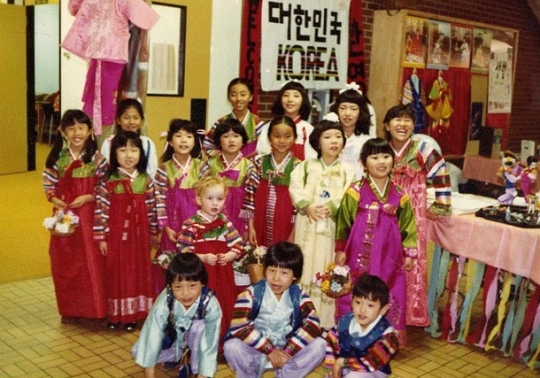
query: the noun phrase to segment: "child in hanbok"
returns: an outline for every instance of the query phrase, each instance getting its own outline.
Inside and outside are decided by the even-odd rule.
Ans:
[[[135,331],[138,321],[146,318],[155,297],[152,285],[151,257],[150,259],[151,246],[157,246],[158,225],[155,204],[155,189],[153,181],[145,171],[146,162],[141,139],[136,132],[123,131],[116,135],[111,141],[111,163],[107,182],[102,183],[98,189],[98,201],[96,211],[96,219],[94,228],[95,240],[99,242],[99,249],[107,259],[107,271],[106,278],[108,293],[108,329],[116,330],[123,324],[128,332]]]
[[[322,328],[330,328],[335,325],[335,305],[334,300],[326,295],[312,282],[312,278],[316,273],[326,271],[328,263],[334,262],[335,217],[340,203],[344,193],[354,179],[355,175],[354,168],[348,164],[340,161],[339,156],[343,148],[345,138],[342,126],[337,120],[335,113],[329,113],[322,122],[316,125],[310,137],[310,144],[318,153],[318,158],[305,161],[299,164],[292,172],[289,189],[292,201],[298,212],[296,216],[294,242],[299,244],[305,255],[304,273],[299,282],[310,295],[320,316]]]
[[[363,144],[371,137],[376,135],[370,135],[370,130],[372,122],[368,99],[360,92],[359,87],[356,83],[350,83],[345,90],[341,90],[330,110],[338,115],[339,119],[344,131],[346,139],[344,148],[340,156],[341,161],[348,163],[354,167],[357,181],[364,176],[364,171],[359,158]]]
[[[408,194],[413,207],[418,231],[417,246],[417,257],[413,262],[413,268],[407,272],[407,325],[416,326],[426,326],[431,323],[427,311],[427,218],[434,219],[440,215],[451,215],[451,186],[450,177],[443,157],[428,140],[417,141],[412,138],[416,116],[414,109],[406,105],[397,105],[388,110],[383,121],[385,129],[386,137],[395,153],[392,181],[403,189],[404,193]],[[427,208],[427,189],[428,185],[435,189],[435,201]]]
[[[208,274],[201,260],[193,254],[177,254],[168,266],[167,273],[167,286],[156,300],[142,328],[139,338],[132,351],[136,363],[145,369],[145,377],[155,377],[155,365],[160,364],[177,364],[188,347],[191,352],[189,364],[193,374],[205,377],[213,377],[217,369],[217,348],[220,323],[222,315],[219,304],[213,292],[207,286]]]
[[[325,354],[325,341],[320,337],[321,333],[317,312],[307,292],[296,284],[302,275],[303,265],[303,255],[299,246],[288,242],[279,242],[268,249],[263,262],[265,278],[249,287],[239,295],[235,305],[234,318],[230,324],[224,348],[224,354],[228,364],[236,373],[236,378],[260,378],[266,370],[276,370],[276,377],[305,377],[322,362]]]
[[[105,259],[99,252],[93,240],[93,223],[95,204],[95,189],[105,177],[108,163],[97,149],[97,144],[92,135],[93,130],[91,118],[81,110],[67,110],[62,117],[59,129],[62,137],[57,136],[55,143],[48,156],[43,174],[43,186],[47,199],[53,206],[55,212],[59,210],[68,210],[79,217],[79,224],[71,236],[51,236],[49,248],[52,275],[58,309],[64,323],[70,322],[79,317],[101,319],[107,315],[107,304],[104,281]],[[67,144],[64,148],[64,137]]]
[[[198,207],[195,200],[195,185],[202,176],[201,146],[197,132],[197,126],[191,121],[180,119],[173,119],[170,123],[167,135],[167,147],[161,158],[161,163],[155,175],[154,180],[158,194],[157,201],[158,222],[160,227],[163,231],[157,256],[176,254],[177,235],[186,219],[196,214]],[[164,278],[159,267],[156,271],[157,278],[156,285],[159,294],[165,286]]]
[[[389,296],[389,289],[385,282],[375,275],[364,274],[356,280],[353,289],[351,305],[352,310],[340,318],[337,326],[328,332],[327,340],[328,346],[324,365],[332,370],[328,378],[350,378],[367,377],[380,378],[391,375],[390,360],[399,350],[399,339],[391,323],[385,316],[388,312],[390,307]]]
[[[291,149],[292,154],[300,160],[305,160],[312,159],[317,157],[317,153],[311,146],[309,142],[310,135],[313,130],[313,126],[307,121],[311,114],[311,106],[307,92],[301,83],[294,81],[290,81],[283,85],[278,94],[272,106],[272,113],[274,117],[288,116],[296,123],[297,134],[296,140]],[[271,151],[271,146],[268,137],[268,130],[269,126],[267,123],[262,129],[257,146],[257,152],[260,154],[269,154]]]
[[[238,292],[234,279],[232,262],[240,257],[242,252],[242,239],[232,223],[222,212],[227,196],[227,187],[222,178],[209,176],[202,179],[196,186],[196,201],[199,207],[198,213],[185,221],[182,229],[178,236],[177,247],[179,253],[191,252],[196,254],[203,262],[208,272],[208,287],[215,291],[223,313],[221,324],[220,340],[221,340],[229,326],[233,313],[233,308]]]
[[[361,159],[366,171],[366,177],[353,183],[347,190],[341,202],[337,215],[335,258],[336,265],[348,265],[353,281],[365,273],[377,276],[389,284],[391,296],[388,318],[399,334],[403,347],[406,339],[406,309],[407,301],[406,292],[407,286],[405,270],[411,270],[416,253],[417,230],[410,198],[391,182],[391,176],[394,160],[394,153],[388,142],[381,138],[367,140],[362,150]],[[350,311],[351,295],[346,295],[336,299],[336,318],[340,318]]]
[[[245,190],[248,180],[253,179],[255,169],[253,163],[248,159],[244,157],[241,151],[242,147],[247,143],[248,137],[244,127],[236,118],[229,118],[217,125],[214,135],[214,140],[216,147],[221,153],[211,158],[209,158],[203,169],[203,174],[206,175],[222,177],[228,189],[228,193],[224,211],[225,214],[232,223],[243,238],[247,238],[248,228],[248,223],[242,212],[243,203],[245,198]]]
[[[104,155],[108,162],[110,162],[111,142],[115,135],[122,131],[130,131],[138,133],[142,141],[143,149],[147,164],[146,172],[153,179],[157,169],[158,161],[156,149],[155,145],[150,138],[141,134],[141,128],[144,126],[145,118],[143,107],[141,103],[136,99],[126,98],[117,103],[116,112],[114,134],[104,139],[101,148],[101,153]]]
[[[256,152],[257,141],[264,123],[257,115],[250,112],[249,105],[253,99],[253,84],[248,80],[244,78],[235,78],[228,84],[227,91],[227,98],[232,107],[232,112],[218,119],[207,133],[203,143],[204,151],[210,156],[214,156],[220,153],[214,141],[214,134],[218,124],[229,118],[233,118],[239,120],[245,129],[248,137],[248,141],[241,150],[245,157],[250,159],[255,156]]]
[[[254,160],[255,170],[255,177],[246,188],[246,195],[255,198],[244,202],[247,204],[253,203],[255,207],[246,209],[250,216],[249,223],[249,241],[252,245],[269,246],[281,241],[291,241],[295,238],[293,233],[295,212],[289,193],[290,176],[292,171],[301,161],[293,156],[290,150],[296,139],[296,127],[294,121],[286,116],[274,118],[269,124],[268,135],[272,148],[272,153],[258,157]]]

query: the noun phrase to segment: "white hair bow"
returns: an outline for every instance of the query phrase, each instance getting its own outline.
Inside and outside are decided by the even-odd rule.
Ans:
[[[357,91],[360,95],[363,95],[363,93],[360,89],[360,87],[356,82],[352,82],[347,84],[346,84],[345,88],[339,91],[339,95],[340,94],[348,90],[353,90]]]
[[[333,122],[339,122],[339,118],[337,114],[333,112],[330,112],[325,115],[324,114],[323,120],[325,120]]]

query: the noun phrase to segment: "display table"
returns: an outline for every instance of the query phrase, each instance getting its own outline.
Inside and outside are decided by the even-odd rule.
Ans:
[[[428,237],[435,245],[431,261],[428,298],[428,309],[432,323],[426,330],[433,336],[444,338],[451,342],[469,343],[487,350],[497,349],[509,356],[520,359],[533,369],[540,368],[538,360],[540,332],[540,229],[521,228],[491,221],[468,214],[440,218],[429,222]],[[482,313],[478,314],[478,301],[482,302]],[[473,310],[476,315],[471,322]],[[439,312],[441,303],[444,308]]]
[[[466,155],[463,164],[463,175],[465,178],[501,186],[505,186],[503,180],[497,176],[497,171],[502,165],[502,159],[493,159],[478,155]]]
[[[464,178],[474,180],[480,182],[494,185],[504,187],[504,180],[496,174],[502,165],[502,159],[493,159],[478,155],[466,155],[464,158],[463,169],[462,173]],[[537,180],[532,189],[535,193],[540,190],[540,180]],[[518,180],[517,187],[520,188],[520,183]]]

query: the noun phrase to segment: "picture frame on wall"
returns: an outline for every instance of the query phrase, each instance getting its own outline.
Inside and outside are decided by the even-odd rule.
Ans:
[[[489,66],[491,50],[491,44],[493,33],[491,30],[483,28],[478,28],[474,27],[473,30],[473,47],[472,51],[471,72],[481,74],[489,74]]]
[[[152,96],[173,96],[180,97],[184,95],[185,55],[186,27],[186,6],[181,6],[158,3],[153,3],[152,8],[160,15],[160,19],[152,28],[149,32],[148,41],[149,53],[147,95]]]
[[[426,54],[427,50],[426,45],[428,38],[428,20],[424,18],[410,16],[406,18],[406,27],[404,43],[404,54],[402,64],[403,67],[425,68]]]
[[[427,48],[428,49],[427,60],[427,69],[435,69],[444,70],[448,69],[450,61],[451,28],[451,24],[447,22],[429,20],[429,40]]]
[[[469,69],[470,67],[471,53],[472,49],[473,31],[472,27],[458,24],[451,24],[451,44],[450,67],[464,68]]]

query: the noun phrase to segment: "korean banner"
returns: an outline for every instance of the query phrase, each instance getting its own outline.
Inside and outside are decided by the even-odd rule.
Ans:
[[[349,14],[350,0],[283,0],[279,1],[263,0],[261,18],[261,55],[260,64],[261,86],[264,91],[279,90],[283,83],[293,80],[301,82],[306,88],[319,90],[343,88],[347,82],[349,50]]]

